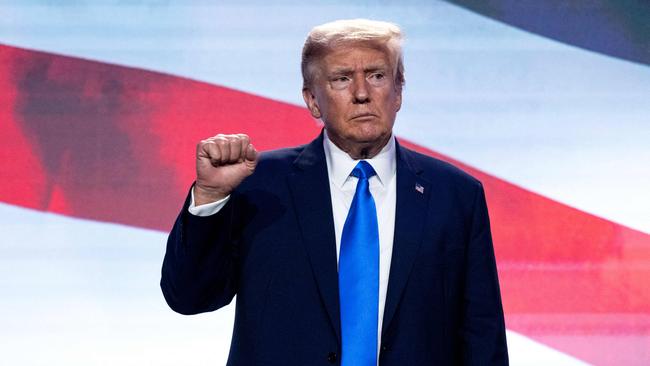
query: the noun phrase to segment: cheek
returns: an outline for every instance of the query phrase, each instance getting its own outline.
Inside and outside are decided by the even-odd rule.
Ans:
[[[324,104],[327,111],[333,118],[342,118],[346,112],[347,107],[342,97],[331,96],[327,98]]]
[[[393,113],[395,113],[399,111],[401,107],[401,92],[400,94],[394,95],[392,95],[389,99],[389,101],[388,106],[389,104],[392,108]]]

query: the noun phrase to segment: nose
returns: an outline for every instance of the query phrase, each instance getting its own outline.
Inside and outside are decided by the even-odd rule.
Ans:
[[[370,102],[369,87],[368,89],[367,81],[364,75],[355,75],[352,85],[353,103],[356,104],[362,104]]]

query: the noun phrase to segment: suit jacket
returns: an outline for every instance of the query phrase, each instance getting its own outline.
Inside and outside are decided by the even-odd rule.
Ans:
[[[215,310],[228,304],[237,294],[235,320],[228,365],[330,365],[339,363],[341,346],[336,248],[328,177],[322,135],[306,146],[278,150],[262,154],[255,172],[233,192],[229,201],[216,215],[199,217],[188,214],[189,196],[169,236],[162,272],[161,287],[166,301],[173,310],[183,314],[193,314]],[[381,338],[379,365],[508,365],[503,315],[486,203],[481,183],[451,165],[397,145],[397,195],[394,243]]]

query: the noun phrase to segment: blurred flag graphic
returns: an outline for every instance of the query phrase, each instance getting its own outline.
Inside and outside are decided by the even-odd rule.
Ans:
[[[338,0],[315,6],[290,0],[277,2],[51,1],[1,1],[0,48],[0,278],[0,342],[3,346],[3,364],[40,365],[135,364],[225,364],[232,327],[232,306],[211,314],[183,318],[167,308],[157,286],[165,239],[193,179],[195,143],[217,133],[247,132],[258,149],[265,150],[307,143],[322,129],[301,104],[299,63],[301,44],[310,27],[337,18],[368,17],[394,21],[405,29],[406,88],[395,131],[404,145],[453,163],[480,179],[487,189],[512,365],[650,365],[650,87],[650,6],[640,1],[592,1],[578,6],[555,1],[416,1],[349,4]]]

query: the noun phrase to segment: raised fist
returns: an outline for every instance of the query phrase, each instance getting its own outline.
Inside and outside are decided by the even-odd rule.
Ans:
[[[246,134],[237,134],[229,135],[219,134],[213,137],[203,140],[197,145],[196,162],[196,169],[197,175],[194,190],[195,205],[199,205],[214,202],[227,196],[247,177],[254,172],[257,162],[258,154]]]

